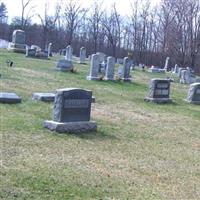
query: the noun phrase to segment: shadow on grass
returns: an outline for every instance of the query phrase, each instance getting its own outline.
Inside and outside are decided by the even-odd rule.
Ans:
[[[110,135],[108,134],[104,131],[97,130],[97,132],[93,132],[81,133],[57,133],[53,132],[58,136],[63,137],[64,135],[73,136],[83,139],[88,140],[116,140],[120,139],[118,138],[114,135]]]

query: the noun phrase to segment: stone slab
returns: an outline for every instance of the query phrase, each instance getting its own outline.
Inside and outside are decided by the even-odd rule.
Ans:
[[[157,104],[161,103],[159,104],[166,103],[172,103],[172,99],[168,98],[155,98],[145,97],[145,99],[143,99],[147,102],[159,103]]]
[[[92,121],[80,122],[72,122],[62,123],[53,121],[45,120],[43,124],[44,128],[46,128],[52,131],[54,131],[60,133],[78,133],[93,132],[97,131],[97,126],[96,122]]]
[[[46,102],[54,102],[55,96],[55,94],[53,93],[33,93],[32,96],[33,101],[34,100],[38,100]]]
[[[10,104],[21,103],[21,97],[17,96],[15,93],[1,92],[0,93],[0,103],[6,103]]]

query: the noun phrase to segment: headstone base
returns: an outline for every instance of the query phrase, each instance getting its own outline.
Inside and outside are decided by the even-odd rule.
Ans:
[[[12,104],[21,103],[21,98],[19,97],[14,93],[1,92],[0,95],[0,103],[5,103]]]
[[[100,78],[98,77],[87,76],[87,80],[100,80]]]
[[[55,94],[53,93],[33,93],[32,96],[33,101],[34,100],[38,100],[46,102],[53,102],[55,98]]]
[[[161,103],[172,103],[172,99],[168,98],[155,98],[145,97],[144,101],[145,100],[147,102],[159,103],[163,104]]]
[[[60,133],[81,133],[88,132],[97,131],[97,126],[96,122],[92,121],[87,122],[69,122],[63,123],[52,121],[46,120],[43,125],[45,129],[46,128],[52,131],[54,131]]]

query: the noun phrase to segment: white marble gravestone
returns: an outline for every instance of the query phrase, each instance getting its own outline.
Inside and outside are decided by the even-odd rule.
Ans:
[[[113,57],[108,57],[107,60],[107,64],[105,78],[103,79],[108,80],[112,80],[113,81],[114,80],[114,76],[115,62],[115,58]]]
[[[93,54],[91,59],[90,70],[89,76],[87,76],[87,80],[99,80],[100,78],[98,72],[99,74],[99,63],[100,65],[99,60],[99,55],[97,54]]]
[[[73,61],[72,60],[73,49],[72,48],[69,44],[66,49],[66,54],[65,59],[69,61]]]
[[[81,47],[80,50],[80,64],[85,64],[86,54],[86,48],[85,47]]]

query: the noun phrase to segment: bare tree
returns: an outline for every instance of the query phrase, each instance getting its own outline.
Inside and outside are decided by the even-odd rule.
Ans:
[[[21,20],[21,29],[24,30],[26,26],[28,21],[30,21],[30,20],[34,15],[34,10],[32,10],[36,7],[34,6],[29,6],[32,4],[30,3],[34,1],[32,0],[21,0],[22,7]]]
[[[58,1],[55,7],[55,8],[54,12],[55,11],[53,16],[49,16],[48,13],[49,9],[49,5],[46,1],[45,5],[44,14],[43,18],[39,13],[38,16],[40,19],[43,31],[42,46],[44,48],[48,47],[47,46],[48,40],[48,35],[51,31],[52,30],[55,28],[56,23],[60,16],[61,6],[60,2]]]
[[[66,4],[64,16],[64,20],[66,24],[66,31],[68,34],[68,39],[67,43],[70,45],[72,42],[74,35],[75,32],[77,28],[81,23],[82,20],[85,16],[88,10],[80,7],[82,6],[80,5],[79,5],[75,2],[72,0],[71,0]]]
[[[102,17],[104,12],[102,9],[102,2],[100,3],[95,2],[94,5],[93,10],[91,14],[88,19],[89,25],[89,27],[90,33],[92,37],[92,41],[94,50],[93,50],[96,54],[98,47],[98,41],[100,33]]]

